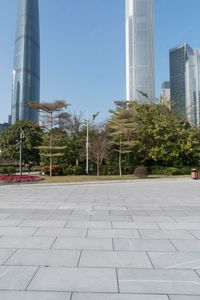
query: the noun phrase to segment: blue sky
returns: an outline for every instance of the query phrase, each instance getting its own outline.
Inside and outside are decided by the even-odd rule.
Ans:
[[[125,99],[125,45],[124,0],[39,0],[40,4],[41,57],[41,101],[51,101],[57,99],[65,99],[71,104],[70,111],[83,112],[88,117],[96,111],[100,111],[99,119],[103,119],[108,115],[107,110],[113,107],[113,101],[117,99]],[[200,6],[200,0],[155,0],[155,51],[156,73],[156,93],[159,97],[161,82],[169,78],[169,68],[168,53],[169,49],[187,41],[194,48],[200,48],[200,20],[199,16]],[[16,22],[16,0],[0,0],[0,118],[0,122],[5,122],[10,111],[11,95],[11,83]]]

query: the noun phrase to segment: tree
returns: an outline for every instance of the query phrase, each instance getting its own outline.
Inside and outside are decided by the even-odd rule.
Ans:
[[[52,160],[52,172],[53,174],[53,169],[56,167],[60,174],[63,174],[64,170],[70,165],[73,165],[75,161],[75,154],[72,147],[70,139],[65,131],[60,130],[62,129],[57,128],[53,128],[52,131],[52,156],[51,154]],[[43,165],[44,169],[45,169],[50,172],[46,166],[48,165],[49,161],[49,134],[50,133],[46,132],[43,137],[43,143],[42,147],[39,147],[40,151],[41,161]]]
[[[107,127],[111,141],[114,147],[114,151],[118,152],[119,166],[119,175],[122,176],[122,154],[129,154],[132,150],[133,139],[134,137],[136,124],[135,121],[135,112],[137,105],[137,103],[133,101],[117,101],[115,102],[116,106],[116,109],[110,111],[112,115],[110,119],[108,120]]]
[[[96,164],[97,170],[97,176],[101,175],[100,174],[100,166],[101,166],[104,159],[108,153],[108,151],[110,147],[110,145],[106,131],[100,127],[93,130],[93,131],[90,135],[90,140],[89,155],[91,160]]]
[[[70,132],[69,137],[71,142],[72,148],[75,154],[75,162],[76,166],[78,166],[80,162],[80,159],[83,158],[83,153],[85,150],[85,133],[83,129],[82,130],[83,120],[83,116],[81,112],[78,114],[76,113],[72,114],[68,120],[68,124],[69,132]]]
[[[164,105],[156,103],[142,104],[132,101],[131,101],[122,106],[120,102],[114,111],[111,111],[112,115],[108,122],[109,135],[115,151],[118,151],[119,155],[119,170],[121,166],[121,157],[123,153],[129,152],[129,165],[132,161],[135,165],[144,164],[150,167],[156,165],[178,167],[195,165],[199,163],[200,153],[200,130],[197,128],[192,128],[188,121],[182,116],[172,112]]]
[[[63,100],[56,100],[53,102],[43,102],[39,103],[35,102],[29,102],[29,105],[31,108],[41,112],[42,113],[43,121],[43,126],[47,129],[49,130],[49,146],[45,146],[48,147],[49,153],[46,154],[47,157],[49,157],[50,171],[50,176],[52,176],[52,158],[54,155],[55,158],[56,154],[51,152],[53,151],[52,145],[52,139],[53,135],[52,134],[52,130],[54,126],[59,124],[60,121],[66,117],[65,110],[69,105]],[[56,149],[54,145],[54,150],[60,150],[62,149],[60,147]],[[57,155],[61,156],[60,152]],[[67,116],[68,118],[68,113]]]
[[[8,128],[1,136],[0,134],[0,143],[1,155],[2,159],[6,160],[7,161],[18,161],[19,159],[19,146],[17,145],[19,141],[20,130],[22,129],[24,131],[25,137],[23,141],[22,147],[23,157],[22,157],[24,161],[30,161],[34,162],[39,163],[40,158],[39,157],[39,152],[35,147],[42,144],[42,130],[37,125],[30,121],[18,121],[13,125]]]
[[[144,104],[138,106],[136,117],[137,126],[138,130],[134,145],[137,150],[138,155],[141,161],[147,165],[158,164],[164,166],[170,166],[181,167],[185,165],[197,164],[199,157],[199,145],[200,147],[199,129],[192,128],[187,120],[182,116],[172,112],[164,105],[158,104],[152,104],[150,105]]]

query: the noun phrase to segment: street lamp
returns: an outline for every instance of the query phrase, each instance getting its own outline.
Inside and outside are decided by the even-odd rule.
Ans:
[[[86,124],[86,175],[90,174],[89,173],[89,126],[90,120],[88,120],[86,119],[81,122],[84,124]],[[94,122],[94,121],[98,115],[99,113],[98,111],[97,113],[92,115],[92,122]]]
[[[25,137],[24,131],[20,128],[19,143],[18,142],[19,146],[19,170],[21,176],[22,174],[22,148],[23,140]]]
[[[90,174],[89,173],[89,120],[84,120],[83,119],[82,124],[86,124],[86,175]]]

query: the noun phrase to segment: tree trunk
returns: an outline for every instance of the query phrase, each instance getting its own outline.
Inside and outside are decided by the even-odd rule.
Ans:
[[[122,176],[122,172],[121,159],[122,150],[121,147],[121,141],[120,139],[120,143],[119,156],[119,172],[120,178]]]
[[[97,164],[97,176],[101,175],[100,174],[100,167],[98,163]]]

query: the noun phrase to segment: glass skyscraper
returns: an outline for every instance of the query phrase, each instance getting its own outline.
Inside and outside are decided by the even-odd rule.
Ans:
[[[30,101],[39,101],[40,93],[40,48],[39,25],[39,13],[38,0],[18,0],[18,8],[17,25],[15,45],[14,62],[13,75],[12,98],[12,105],[11,109],[12,119],[12,124],[19,120],[31,120],[37,123],[39,122],[39,113],[36,111],[29,108],[28,103]]]
[[[187,43],[181,45],[170,50],[170,75],[171,97],[171,103],[172,111],[177,112],[181,114],[187,118],[191,125],[196,126],[200,126],[200,49],[192,49]]]
[[[154,23],[153,4],[153,0],[126,0],[126,100],[137,100],[141,102],[146,102],[147,98],[143,96],[144,94],[148,95],[148,100],[154,101],[155,97],[155,82],[154,59]]]

